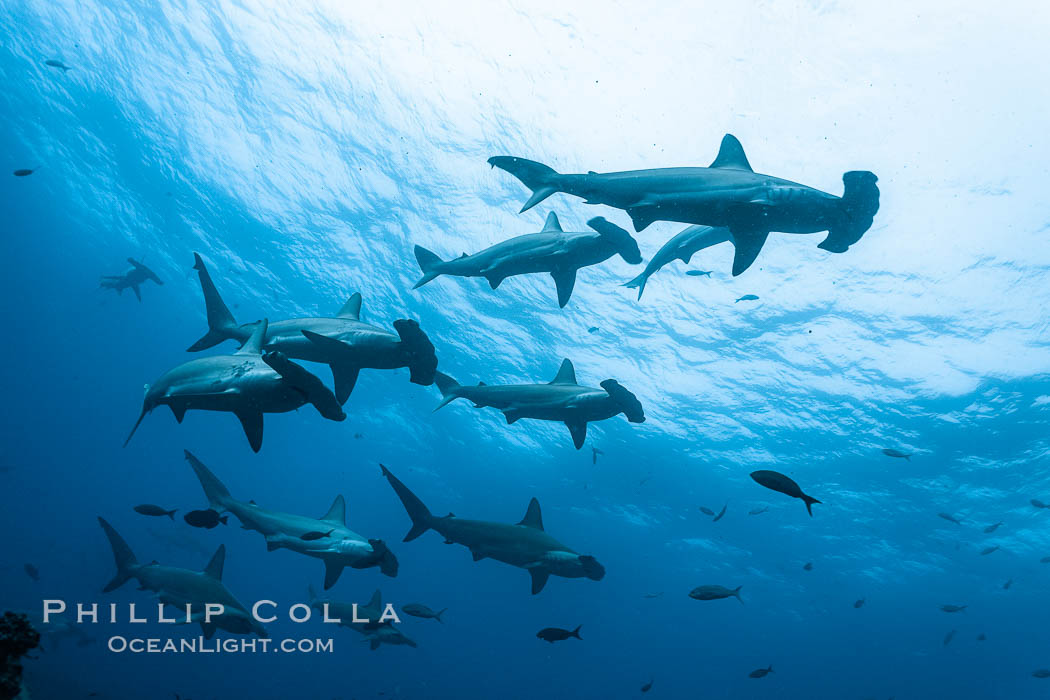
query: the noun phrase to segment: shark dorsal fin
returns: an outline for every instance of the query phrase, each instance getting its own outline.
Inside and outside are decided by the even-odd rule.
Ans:
[[[220,545],[204,570],[205,574],[217,580],[222,581],[225,556],[225,545]]]
[[[541,232],[563,232],[558,216],[553,210],[548,215],[543,228]]]
[[[366,607],[370,609],[380,609],[382,605],[381,590],[377,588]]]
[[[362,297],[360,293],[355,292],[342,307],[337,314],[337,317],[359,321],[362,303]]]
[[[573,364],[569,359],[564,359],[562,364],[556,376],[549,384],[577,384],[577,381]]]
[[[346,507],[344,497],[338,494],[327,513],[320,519],[322,520],[335,523],[345,527],[346,511]]]
[[[714,168],[719,168],[752,171],[751,167],[745,154],[741,144],[737,138],[730,134],[726,134],[723,138],[718,155],[709,167]]]
[[[524,517],[518,524],[540,530],[544,530],[542,520],[540,505],[535,497],[531,499]]]
[[[478,385],[479,386],[484,387],[482,386],[487,386],[485,382],[479,380]]]
[[[261,355],[266,333],[268,326],[268,320],[265,319],[257,321],[248,340],[244,344],[234,355]]]

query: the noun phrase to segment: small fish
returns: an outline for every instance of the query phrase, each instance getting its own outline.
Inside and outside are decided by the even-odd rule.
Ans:
[[[750,510],[748,514],[752,516],[762,514],[769,511],[769,507],[768,506]]]
[[[600,449],[592,446],[592,464],[596,465],[599,456],[605,453]]]
[[[650,691],[653,687],[654,679],[651,679],[650,681],[642,685],[640,690],[642,693],[646,693]]]
[[[866,602],[866,599],[857,599],[853,605],[854,609],[858,609],[864,606]]]
[[[663,592],[658,592],[660,593],[648,593],[643,596],[646,599],[651,599],[662,598],[663,594]]]
[[[728,503],[726,503],[718,514],[713,518],[712,522],[716,522],[720,520],[726,513]]]
[[[26,563],[24,566],[24,571],[34,582],[38,582],[40,579],[39,570],[34,565],[30,563]]]
[[[964,611],[968,606],[964,605],[963,606],[948,604],[940,605],[940,609],[944,612],[949,613],[955,613]]]
[[[43,62],[47,66],[60,69],[65,73],[72,69],[72,67],[66,65],[61,61],[53,59],[50,59]]]
[[[813,570],[813,566],[812,562],[807,562],[802,568],[806,571],[811,571]]]
[[[306,541],[314,541],[325,538],[330,537],[334,530],[334,528],[327,532],[313,531],[305,533],[300,536],[300,539]]]
[[[588,333],[592,334],[597,332],[601,329],[597,326],[593,326],[588,328]]]
[[[944,638],[942,645],[945,646],[949,645],[956,635],[957,631],[953,629],[949,633],[948,632]]]
[[[743,605],[743,602],[740,593],[742,586],[732,589],[719,585],[703,585],[695,588],[689,593],[689,597],[696,600],[706,601],[724,599],[734,597]]]
[[[14,176],[19,177],[25,177],[33,174],[38,168],[34,169],[18,169],[13,171]]]
[[[1039,669],[1032,672],[1031,676],[1038,678],[1050,678],[1050,670],[1046,669]]]
[[[893,458],[904,459],[910,462],[910,458],[914,453],[904,453],[898,450],[891,448],[886,448],[881,451],[885,455]]]
[[[1034,507],[1039,508],[1050,508],[1047,504],[1037,499],[1031,499],[1030,502]]]
[[[228,516],[222,516],[221,518],[219,513],[211,509],[205,509],[192,511],[184,515],[185,522],[194,527],[209,529],[215,528],[220,523],[227,524]]]
[[[812,518],[812,505],[821,503],[820,501],[803,493],[798,484],[787,476],[778,472],[769,470],[759,470],[751,473],[751,478],[757,483],[769,489],[803,500],[810,515]]]
[[[755,679],[764,677],[773,671],[772,664],[766,668],[760,668],[753,671],[749,674],[749,678],[755,678]]]
[[[1002,587],[1005,590],[1009,590],[1012,585],[1012,579],[1009,579],[1004,583]]]
[[[365,436],[361,433],[355,433],[353,437],[355,438],[353,439],[363,439],[364,437]]]
[[[566,640],[572,637],[583,640],[579,634],[582,624],[572,631],[559,628],[545,628],[539,631],[536,636],[541,639],[553,644],[554,642]]]
[[[401,606],[403,612],[412,616],[427,619],[434,619],[443,624],[441,616],[448,608],[435,612],[426,605],[415,603],[410,603]]]
[[[956,524],[960,524],[963,522],[950,514],[941,512],[937,516],[943,519]]]
[[[738,303],[741,301],[749,301],[758,300],[759,298],[758,296],[751,294],[747,294],[736,299],[734,303]]]
[[[984,533],[989,534],[993,533],[1004,523],[1000,522],[988,526],[984,528]]]
[[[982,555],[988,555],[1000,549],[999,544],[994,546],[990,546],[983,549],[980,553]]]
[[[1050,563],[1050,556],[1046,556],[1040,559],[1040,563]]]
[[[690,270],[685,273],[689,276],[697,277],[701,276],[710,277],[712,271],[708,270]]]
[[[167,516],[173,520],[177,509],[169,510],[153,504],[143,504],[134,507],[133,510],[140,514],[150,516]]]
[[[715,515],[714,511],[706,507],[700,505],[699,509],[702,513],[709,516],[713,516]]]
[[[976,636],[977,641],[986,641],[987,639],[986,635],[983,633],[981,633]]]

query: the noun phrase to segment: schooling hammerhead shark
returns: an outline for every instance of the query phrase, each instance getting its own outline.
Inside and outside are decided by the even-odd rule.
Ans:
[[[524,212],[558,191],[584,198],[588,204],[603,204],[627,211],[639,233],[656,220],[728,228],[735,247],[733,276],[743,273],[754,261],[771,231],[790,233],[830,232],[818,248],[840,254],[857,242],[870,227],[880,205],[876,176],[868,171],[850,171],[843,174],[844,194],[838,197],[798,183],[753,172],[740,142],[733,135],[725,134],[718,155],[709,167],[668,168],[605,173],[562,174],[545,165],[518,157],[494,156],[487,162],[517,177],[533,193],[520,211]]]

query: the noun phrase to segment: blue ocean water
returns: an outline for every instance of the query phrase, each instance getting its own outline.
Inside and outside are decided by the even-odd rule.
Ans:
[[[112,654],[107,637],[143,633],[127,622],[90,630],[97,644],[54,643],[25,663],[32,697],[456,698],[633,697],[652,679],[649,696],[675,698],[1041,698],[1048,690],[1031,672],[1050,666],[1048,513],[1029,499],[1050,500],[1050,383],[1046,113],[1050,88],[1033,74],[1045,59],[1046,9],[982,4],[854,7],[832,3],[581,3],[412,4],[398,8],[339,2],[5,2],[0,5],[2,275],[0,313],[2,608],[39,611],[43,598],[106,603],[150,602],[133,584],[103,595],[114,561],[96,517],[111,521],[140,559],[201,570],[220,543],[227,547],[224,582],[241,601],[305,602],[307,584],[320,587],[322,564],[286,551],[267,552],[259,535],[231,525],[200,531],[181,522],[181,512],[207,505],[182,450],[197,454],[242,499],[317,518],[343,493],[352,530],[387,541],[402,564],[397,578],[347,569],[329,595],[363,603],[380,587],[385,601],[449,608],[443,623],[406,617],[400,628],[419,645],[370,649],[354,631],[283,621],[267,626],[274,637],[334,637],[333,655]],[[753,168],[839,194],[845,170],[876,172],[883,205],[866,237],[841,256],[816,249],[821,236],[772,235],[752,270],[731,277],[732,249],[721,245],[657,272],[641,300],[621,285],[641,271],[618,258],[581,271],[570,304],[559,310],[549,275],[513,277],[493,291],[484,280],[442,277],[417,290],[416,244],[451,258],[539,228],[550,210],[572,231],[599,214],[630,230],[625,213],[560,194],[519,216],[527,189],[485,161],[494,154],[522,155],[571,173],[709,164],[725,132],[740,138]],[[417,319],[436,347],[441,370],[466,383],[548,382],[567,357],[584,385],[613,377],[639,397],[648,420],[632,425],[619,416],[593,425],[578,452],[563,425],[524,420],[509,426],[499,412],[455,402],[435,414],[439,391],[409,383],[407,370],[364,370],[338,424],[310,409],[266,417],[263,449],[254,455],[233,415],[191,411],[179,426],[165,408],[150,414],[126,449],[121,446],[140,409],[144,386],[189,357],[184,350],[208,329],[192,253],[201,253],[237,322],[334,314],[355,290],[364,296],[364,320],[389,329],[396,318]],[[536,496],[547,532],[605,565],[603,581],[554,578],[533,597],[526,572],[444,545],[436,533],[402,544],[411,522],[379,470],[385,463],[438,514],[516,523]],[[100,276],[124,273],[128,256],[144,261],[165,283],[120,296],[98,288]],[[801,503],[757,486],[747,475],[758,468],[785,472],[821,501],[810,519]],[[646,260],[684,225],[659,221],[635,236]],[[742,586],[743,603],[689,599],[700,584]],[[540,628],[582,626],[582,638],[549,645],[534,636]],[[139,502],[180,508],[176,521],[134,514]],[[884,447],[915,454],[908,460],[885,457]],[[196,625],[163,634],[197,636]],[[327,367],[306,365],[330,384]]]

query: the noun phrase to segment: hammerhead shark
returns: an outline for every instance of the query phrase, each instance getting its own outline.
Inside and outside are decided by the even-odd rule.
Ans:
[[[646,266],[642,273],[628,282],[624,286],[638,289],[638,300],[641,299],[647,281],[656,271],[675,260],[679,260],[688,265],[692,256],[700,250],[729,241],[731,237],[730,231],[724,227],[715,227],[694,225],[685,229],[665,243],[658,251]]]
[[[517,524],[510,524],[458,518],[451,513],[443,517],[435,517],[417,496],[413,493],[384,466],[380,465],[383,473],[403,504],[412,522],[412,526],[404,539],[405,543],[415,539],[430,529],[434,529],[445,538],[446,544],[461,544],[470,550],[474,561],[491,558],[529,571],[532,584],[531,591],[534,596],[541,591],[551,575],[569,578],[587,578],[598,581],[604,577],[606,569],[592,556],[579,554],[547,534],[544,530],[539,502],[534,497],[530,500],[525,517]]]
[[[509,425],[522,418],[564,422],[571,434],[576,449],[581,449],[586,439],[587,423],[606,419],[622,413],[633,423],[645,422],[643,409],[636,396],[613,379],[608,379],[600,383],[601,389],[580,386],[577,381],[574,368],[570,360],[565,358],[555,378],[548,384],[503,385],[491,386],[481,382],[476,386],[462,386],[446,374],[437,372],[435,381],[444,398],[434,411],[459,398],[469,399],[476,408],[493,407],[503,412]]]
[[[496,289],[505,278],[517,275],[546,272],[551,274],[557,288],[559,306],[564,307],[570,299],[575,283],[577,272],[580,268],[601,263],[618,253],[629,264],[640,264],[641,256],[636,241],[628,232],[598,216],[586,222],[594,231],[584,232],[564,232],[555,211],[550,213],[541,232],[517,236],[471,255],[465,253],[459,258],[443,261],[435,254],[419,245],[415,246],[415,255],[424,276],[412,287],[417,289],[440,275],[467,277],[486,277],[492,289]]]
[[[718,155],[709,167],[668,168],[607,173],[561,174],[543,164],[517,157],[495,156],[487,162],[512,174],[534,192],[520,211],[524,212],[558,191],[584,198],[588,204],[603,204],[627,211],[639,233],[656,220],[729,228],[736,249],[732,275],[742,274],[754,261],[771,231],[794,233],[830,232],[818,248],[840,254],[857,242],[870,227],[880,205],[876,176],[868,171],[851,171],[843,174],[844,194],[838,197],[798,183],[753,172],[740,142],[730,134],[724,135]]]
[[[308,589],[308,598],[310,606],[319,611],[326,611],[329,618],[339,620],[339,625],[363,634],[372,651],[377,650],[381,644],[406,645],[413,648],[417,648],[417,643],[403,634],[389,619],[385,620],[387,610],[382,603],[381,591],[377,589],[367,605],[361,606],[356,604],[318,598],[311,585]]]
[[[165,284],[152,270],[129,256],[126,261],[134,267],[123,275],[115,276],[101,276],[100,289],[114,289],[120,296],[124,289],[132,289],[137,299],[141,302],[141,296],[140,285],[149,279],[159,285]]]
[[[202,358],[183,363],[165,373],[147,389],[140,415],[124,444],[128,444],[147,413],[160,405],[168,405],[180,424],[189,409],[231,412],[238,416],[253,451],[258,452],[262,446],[263,428],[263,413],[279,413],[292,411],[308,403],[312,404],[323,417],[336,421],[344,420],[346,415],[330,390],[317,378],[279,352],[262,353],[262,344],[267,331],[267,320],[262,320],[255,325],[251,335],[235,354]]]
[[[345,567],[364,569],[378,566],[383,574],[393,577],[398,573],[398,561],[382,540],[365,538],[345,526],[346,504],[342,495],[337,496],[327,513],[318,519],[265,509],[252,502],[238,501],[209,469],[189,451],[185,451],[185,456],[198,478],[207,498],[210,508],[220,513],[228,511],[240,520],[244,529],[257,531],[265,537],[268,552],[283,548],[323,560],[325,566],[324,589],[329,589],[334,585]],[[302,539],[309,533],[324,534],[316,539]]]
[[[110,543],[118,571],[102,592],[111,592],[134,578],[140,585],[140,590],[154,591],[159,602],[177,609],[180,613],[185,614],[186,606],[191,605],[191,621],[200,623],[204,637],[210,639],[217,628],[235,634],[255,634],[261,637],[268,637],[266,630],[228,590],[222,582],[226,546],[220,545],[203,572],[161,565],[155,561],[144,565],[139,563],[126,542],[107,521],[99,516],[98,520]],[[208,603],[222,605],[224,610],[207,621],[205,607]]]
[[[396,334],[360,320],[362,301],[361,293],[354,293],[334,317],[290,319],[271,323],[266,332],[262,350],[281,352],[293,359],[329,364],[333,375],[335,394],[340,405],[345,403],[354,387],[361,369],[394,369],[405,367],[410,369],[410,382],[427,386],[431,385],[438,362],[433,345],[416,321],[403,319],[392,322]],[[198,273],[205,301],[209,331],[189,348],[189,353],[205,350],[231,338],[243,343],[251,336],[252,324],[238,325],[219,293],[200,255],[196,253],[194,268]]]

